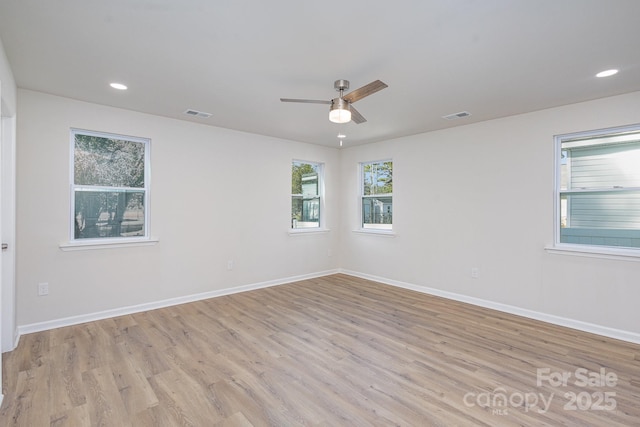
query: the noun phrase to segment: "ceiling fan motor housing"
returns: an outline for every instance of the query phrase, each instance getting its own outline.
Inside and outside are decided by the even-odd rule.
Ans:
[[[350,110],[350,106],[349,102],[342,98],[338,97],[333,99],[332,98],[330,110],[336,109]]]
[[[336,91],[343,91],[349,89],[349,82],[348,80],[340,79],[341,80],[336,80],[334,83],[334,87]]]

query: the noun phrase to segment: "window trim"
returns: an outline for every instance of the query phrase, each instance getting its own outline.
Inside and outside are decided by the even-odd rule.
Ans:
[[[71,242],[63,243],[59,244],[59,248],[63,251],[78,251],[85,250],[106,249],[130,247],[143,246],[149,246],[157,244],[160,240],[157,238],[150,237],[145,239],[131,240],[126,240],[118,239],[118,241],[102,241],[95,239],[83,239],[91,241],[83,242],[78,240]]]
[[[142,137],[76,128],[70,128],[70,155],[69,178],[70,185],[69,212],[69,241],[59,245],[60,249],[65,250],[99,249],[107,247],[112,248],[121,247],[140,246],[158,243],[158,238],[152,238],[150,234],[151,167],[151,139]],[[75,185],[75,138],[76,134],[107,138],[111,138],[140,143],[144,144],[145,167],[144,176],[144,235],[132,237],[88,238],[80,239],[75,239],[75,191],[77,187],[87,187]],[[100,185],[95,187],[99,189]]]
[[[357,233],[364,234],[387,236],[395,236],[394,225],[392,220],[390,228],[365,227],[363,219],[363,201],[365,197],[371,198],[372,196],[364,196],[364,167],[368,164],[389,162],[394,163],[393,158],[385,158],[379,160],[363,161],[358,163],[358,210],[357,208],[358,216],[358,228],[352,231]],[[384,195],[393,199],[393,192]]]
[[[293,228],[292,221],[290,218],[288,234],[292,235],[324,233],[330,231],[326,228],[325,197],[325,166],[324,162],[297,159],[295,158],[291,160],[290,165],[294,163],[301,163],[317,165],[318,179],[318,192],[317,194],[319,199],[319,219],[317,227],[309,227]],[[291,207],[294,194],[290,192],[289,199],[289,215],[291,218]],[[290,182],[292,177],[290,173]]]
[[[396,231],[392,230],[377,229],[363,228],[359,229],[355,229],[351,231],[356,234],[357,234],[377,236],[389,237],[393,237],[397,236]]]
[[[629,125],[556,135],[554,137],[554,190],[553,194],[554,200],[554,218],[553,222],[554,228],[554,241],[552,246],[545,247],[545,251],[549,253],[567,255],[631,261],[640,261],[640,248],[586,244],[566,243],[560,241],[561,235],[561,205],[560,200],[561,192],[561,170],[562,164],[561,159],[562,143],[574,139],[587,139],[591,137],[611,135],[609,138],[616,138],[610,134],[636,131],[640,131],[640,124]],[[610,192],[621,191],[616,189],[611,189]],[[575,190],[574,194],[582,192],[580,190]]]
[[[640,262],[640,253],[633,249],[624,248],[618,249],[612,247],[604,246],[600,247],[591,245],[578,245],[565,243],[561,243],[553,246],[547,246],[544,248],[546,252],[552,254],[576,256],[585,257],[616,260],[631,261]]]
[[[307,228],[293,229],[293,228],[287,231],[287,233],[291,236],[309,235],[318,234],[325,234],[331,231],[330,229],[324,228],[317,228],[313,227],[315,228]]]

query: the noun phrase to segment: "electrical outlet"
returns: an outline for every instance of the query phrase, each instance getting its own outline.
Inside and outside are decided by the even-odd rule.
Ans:
[[[41,296],[45,296],[49,294],[49,284],[47,283],[39,283],[38,286],[38,295]]]
[[[479,269],[476,267],[472,268],[471,269],[471,277],[474,278],[478,278],[479,276]]]
[[[233,270],[234,266],[234,261],[232,260],[228,260],[227,263],[227,270]]]

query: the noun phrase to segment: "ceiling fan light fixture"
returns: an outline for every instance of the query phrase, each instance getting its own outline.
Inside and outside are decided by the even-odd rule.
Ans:
[[[348,123],[351,119],[351,114],[350,107],[348,102],[341,98],[337,98],[332,101],[330,109],[329,118],[330,121],[336,123]]]

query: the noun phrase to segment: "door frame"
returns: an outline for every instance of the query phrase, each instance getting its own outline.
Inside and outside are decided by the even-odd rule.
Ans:
[[[15,276],[16,247],[15,228],[16,215],[15,176],[16,154],[16,116],[8,117],[2,116],[0,127],[0,234],[2,242],[7,244],[7,249],[2,251],[0,266],[0,347],[2,352],[12,351],[17,346],[16,307]]]

